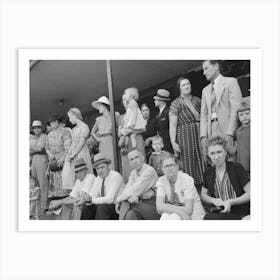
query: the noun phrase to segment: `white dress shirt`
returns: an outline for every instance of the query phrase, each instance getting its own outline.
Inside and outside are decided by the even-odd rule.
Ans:
[[[192,199],[194,200],[193,209],[191,216],[192,219],[203,219],[205,212],[203,206],[202,206],[200,198],[194,185],[194,181],[192,177],[187,174],[182,172],[183,171],[178,171],[177,179],[175,183],[175,191],[177,194],[179,198],[180,203],[185,203],[185,199]],[[171,188],[170,183],[167,177],[165,175],[161,177],[157,181],[156,185],[157,189],[157,196],[163,197],[167,197],[167,200],[169,200],[171,195]]]
[[[102,186],[103,178],[102,178],[98,176],[95,180],[92,188],[90,194],[92,197],[92,203],[95,204],[111,204],[115,203],[116,198],[118,194],[122,191],[124,187],[124,183],[123,178],[117,171],[111,170],[110,171],[106,178],[105,177],[104,186],[104,192],[105,196],[101,197],[101,190]]]
[[[73,188],[70,194],[71,197],[78,198],[81,196],[82,192],[84,192],[88,194],[90,194],[91,190],[93,187],[94,182],[96,179],[96,178],[93,174],[89,174],[89,172],[81,182],[79,179],[77,179]]]

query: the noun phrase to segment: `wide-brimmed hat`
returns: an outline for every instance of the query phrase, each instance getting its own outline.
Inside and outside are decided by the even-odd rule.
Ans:
[[[152,98],[156,100],[170,101],[169,95],[170,97],[170,92],[164,89],[158,89],[157,92],[157,94]]]
[[[87,168],[87,166],[83,158],[80,158],[76,160],[74,164],[75,169],[75,173],[76,172],[85,168]]]
[[[97,101],[93,101],[91,104],[93,108],[98,109],[98,103],[106,104],[106,105],[110,106],[110,104],[109,99],[105,96],[101,96]]]
[[[60,122],[62,118],[62,116],[56,115],[52,115],[48,120],[49,123],[56,121]]]
[[[32,128],[37,127],[43,127],[42,122],[38,120],[34,120],[32,124]]]
[[[96,168],[99,164],[104,163],[110,164],[111,162],[111,160],[107,158],[106,157],[103,153],[99,153],[95,155],[94,158],[93,168]]]

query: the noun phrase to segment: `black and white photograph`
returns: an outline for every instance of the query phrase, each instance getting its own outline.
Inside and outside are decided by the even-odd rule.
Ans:
[[[0,155],[0,280],[94,280],[145,280],[226,280],[279,280],[280,246],[280,144],[280,2],[276,0],[75,0],[0,0],[0,120],[1,126]]]
[[[251,64],[256,61],[249,59],[203,59],[199,60],[187,59],[150,59],[63,60],[51,59],[29,60],[29,173],[29,220],[70,220],[89,221],[93,224],[99,220],[108,221],[109,226],[111,220],[126,221],[144,220],[149,221],[176,220],[179,226],[187,221],[240,221],[244,224],[251,219]],[[188,55],[191,51],[186,49],[183,54]],[[19,50],[19,55],[24,54],[26,50]],[[140,54],[141,50],[133,52],[136,56]],[[154,50],[145,50],[153,55]],[[167,54],[172,54],[172,50],[168,50]]]

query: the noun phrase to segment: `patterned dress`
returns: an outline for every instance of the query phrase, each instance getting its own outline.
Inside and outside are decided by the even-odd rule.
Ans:
[[[54,157],[56,161],[65,158],[65,155],[68,151],[70,147],[71,143],[71,135],[69,131],[67,129],[60,127],[60,128],[53,130],[47,135],[46,146],[47,153]],[[62,188],[62,172],[61,170],[59,171],[51,172],[50,176],[52,179],[53,191],[53,195],[57,197],[61,197],[67,195],[67,191]]]
[[[89,129],[88,125],[83,122],[81,122],[75,126],[72,130],[72,141],[71,146],[69,150],[70,155],[76,152],[76,149],[82,138],[86,140],[88,139],[89,133]],[[87,145],[85,141],[83,146],[79,152],[75,157],[73,162],[75,162],[75,160],[79,158],[83,158],[86,164],[88,169],[88,173],[93,173],[92,165],[89,150]],[[74,168],[73,171],[74,173]]]
[[[193,177],[195,184],[202,184],[203,180],[204,164],[201,151],[200,140],[200,114],[201,102],[198,97],[193,96],[189,99],[180,96],[172,102],[170,107],[169,114],[177,117],[177,127],[176,140],[180,147],[180,157],[182,164],[182,168],[183,172]]]

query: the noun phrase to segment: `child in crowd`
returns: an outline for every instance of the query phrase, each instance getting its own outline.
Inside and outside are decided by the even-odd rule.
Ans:
[[[162,150],[164,146],[162,137],[158,135],[157,135],[152,138],[152,147],[154,151],[151,155],[149,159],[149,165],[151,165],[156,171],[158,175],[159,176],[163,176],[164,174],[161,167],[161,164],[164,159],[169,157],[170,153],[166,151]]]
[[[123,103],[126,109],[126,113],[124,117],[124,125],[122,129],[122,135],[119,140],[118,144],[121,148],[121,153],[124,154],[127,152],[129,140],[130,138],[132,148],[136,148],[137,144],[136,135],[145,131],[146,124],[143,117],[137,102],[139,96],[137,88],[132,87],[128,88],[124,91],[123,98]]]
[[[37,220],[39,219],[40,207],[40,189],[37,182],[36,178],[30,175],[30,188],[29,192],[30,196],[30,219],[34,219]]]
[[[244,168],[244,169],[250,173],[250,107],[248,103],[244,102],[242,102],[240,108],[237,110],[238,118],[241,124],[241,126],[236,129],[235,134],[235,138],[237,142],[236,146],[237,150],[237,162],[241,164]]]

